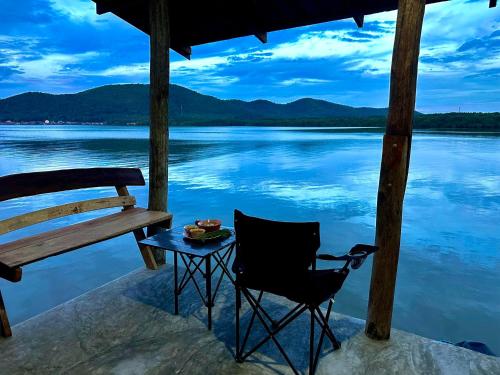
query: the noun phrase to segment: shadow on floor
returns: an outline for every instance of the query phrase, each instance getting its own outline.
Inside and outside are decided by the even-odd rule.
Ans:
[[[123,293],[126,297],[164,311],[170,314],[174,315],[173,290],[173,275],[170,269],[155,273],[150,277],[136,284]],[[213,311],[213,333],[217,339],[223,343],[230,352],[234,354],[235,346],[235,294],[233,286],[229,281],[225,280],[221,285]],[[308,367],[309,329],[309,313],[305,312],[276,336],[298,369],[304,370]],[[183,291],[179,299],[179,315],[185,318],[192,316],[207,326],[207,312],[193,284],[191,282]],[[342,318],[336,320],[330,319],[331,326],[338,340],[342,342],[354,336],[364,329],[362,323],[357,324],[350,320]],[[263,298],[263,307],[274,317],[279,318],[283,316],[293,307],[294,303],[280,297],[268,295]],[[259,353],[269,359],[269,363],[265,363],[253,356],[248,357],[247,362],[257,361],[260,365],[280,365],[287,366],[286,362],[272,341],[269,341],[259,349]],[[266,331],[260,323],[256,321],[250,334],[246,349],[250,348],[266,336]],[[243,297],[243,304],[241,312],[241,331],[245,331],[252,314],[248,304]],[[322,356],[329,354],[333,351],[330,341],[324,340]],[[200,276],[196,279],[200,285],[204,285],[204,279]],[[319,337],[320,331],[317,324],[315,338]]]

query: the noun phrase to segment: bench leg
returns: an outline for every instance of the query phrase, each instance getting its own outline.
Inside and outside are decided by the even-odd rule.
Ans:
[[[170,229],[171,227],[172,219],[169,219],[162,222],[157,223],[147,228],[147,235],[150,236],[157,234],[161,229]],[[152,249],[155,260],[157,265],[162,265],[166,264],[166,252],[165,250],[157,249]]]
[[[8,318],[3,299],[2,295],[0,290],[0,332],[1,336],[6,337],[11,337],[12,333]]]
[[[157,270],[158,266],[153,253],[153,249],[150,247],[139,244],[139,240],[140,241],[146,238],[145,234],[143,229],[138,229],[133,232],[136,240],[138,244],[140,251],[146,266],[148,269]]]

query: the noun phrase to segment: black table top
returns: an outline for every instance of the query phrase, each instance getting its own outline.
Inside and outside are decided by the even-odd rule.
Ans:
[[[141,244],[170,251],[177,252],[198,257],[205,257],[226,248],[235,242],[234,234],[230,237],[223,240],[203,243],[187,240],[184,239],[183,231],[183,227],[176,227],[164,232],[159,233],[140,241]]]

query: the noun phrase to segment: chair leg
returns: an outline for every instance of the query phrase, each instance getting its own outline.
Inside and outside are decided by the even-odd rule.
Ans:
[[[239,288],[237,286],[236,289],[236,307],[239,309],[241,309],[241,292]]]
[[[320,307],[316,307],[317,314],[315,318],[318,322],[321,327],[321,333],[316,351],[315,357],[313,363],[313,372],[315,372],[323,346],[323,342],[326,335],[329,338],[333,346],[334,350],[340,349],[341,345],[337,340],[333,334],[329,326],[329,320],[332,309],[333,303],[330,299],[327,311],[326,317],[322,314]]]
[[[326,318],[319,307],[316,310],[318,314],[318,321],[323,329],[323,331],[330,340],[335,351],[341,348],[341,344],[336,338],[331,329],[329,325],[329,318],[332,311],[333,304],[334,303],[330,300],[327,311]]]
[[[240,342],[240,320],[241,298],[241,293],[240,289],[237,285],[236,288],[236,297],[235,301],[236,319],[235,331],[236,339],[236,346],[235,350],[236,352],[235,358],[238,363],[242,363],[244,361],[241,359]]]
[[[263,292],[260,291],[258,297],[253,296],[249,290],[244,288],[236,287],[236,297],[235,301],[236,319],[236,353],[235,358],[238,363],[242,363],[248,357],[258,350],[263,345],[269,341],[273,341],[279,351],[294,373],[299,374],[282,346],[275,336],[304,312],[309,309],[310,315],[309,361],[309,375],[314,375],[316,371],[320,354],[321,354],[325,337],[330,340],[335,350],[340,349],[340,342],[338,342],[329,326],[329,319],[332,311],[333,303],[330,299],[326,314],[325,316],[319,306],[310,306],[299,304],[278,321],[271,319],[260,304]],[[268,334],[249,350],[245,351],[245,346],[253,324],[256,317]],[[241,329],[240,313],[241,301],[241,293],[245,298],[251,307],[252,315],[242,342],[240,337]],[[316,321],[319,325],[321,332],[317,345],[315,345],[315,329]]]
[[[287,319],[281,323],[278,327],[274,328],[272,326],[273,322],[272,318],[268,323],[268,316],[262,312],[264,311],[260,304],[260,300],[262,297],[262,290],[259,294],[259,297],[254,297],[248,289],[242,288],[241,291],[249,304],[253,312],[249,326],[247,329],[247,334],[242,344],[240,344],[240,353],[238,362],[242,362],[256,351],[268,341],[273,341],[275,345],[285,360],[292,370],[294,374],[298,375],[300,374],[294,366],[284,349],[276,337],[277,334],[300,315],[307,310],[307,306],[303,305],[298,309],[297,308],[293,308],[294,314],[287,314]],[[267,335],[251,349],[245,352],[245,343],[252,325],[255,318],[257,318],[267,333]]]
[[[252,315],[248,324],[246,332],[240,345],[240,353],[241,353],[240,357],[243,362],[244,358],[243,354],[245,350],[246,344],[251,332],[256,315],[256,313],[255,309],[252,309]],[[258,303],[259,305],[263,295],[263,293],[261,290],[257,299],[257,305]],[[250,306],[252,306],[251,303]]]
[[[314,345],[315,318],[314,313],[315,315],[314,307],[310,307],[309,309],[310,313],[310,337],[309,358],[309,375],[313,375],[315,370],[314,365],[315,363],[314,358],[315,360]]]
[[[1,336],[6,337],[11,337],[12,333],[10,325],[5,307],[2,295],[0,290],[0,332]]]

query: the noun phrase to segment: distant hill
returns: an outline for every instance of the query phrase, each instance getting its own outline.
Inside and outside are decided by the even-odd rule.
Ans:
[[[138,84],[104,86],[74,94],[57,95],[31,92],[0,100],[0,121],[10,120],[15,122],[34,121],[92,122],[117,123],[147,123],[149,110],[149,86]],[[279,120],[283,119],[386,116],[386,109],[370,108],[356,108],[314,99],[302,99],[286,104],[277,104],[263,99],[249,102],[238,100],[222,100],[212,96],[204,95],[177,85],[170,85],[170,118],[173,122],[190,124],[211,122],[236,123],[266,119]]]
[[[353,107],[310,98],[305,98],[285,104],[279,104],[264,100],[247,101],[237,100],[222,100],[212,96],[204,95],[177,85],[171,85],[170,90],[169,116],[172,125],[251,125],[352,126],[384,126],[387,113],[386,108]],[[125,84],[104,86],[73,94],[64,94],[58,95],[30,92],[0,100],[0,122],[41,122],[45,121],[69,123],[141,124],[147,124],[149,120],[149,86],[140,84]],[[415,128],[424,128],[482,130],[500,130],[500,113],[458,113],[425,115],[416,113]]]

